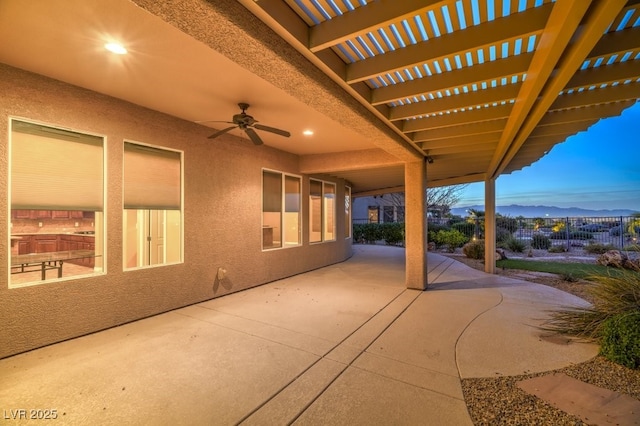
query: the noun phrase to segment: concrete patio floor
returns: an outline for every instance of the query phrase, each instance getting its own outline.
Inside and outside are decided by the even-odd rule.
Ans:
[[[59,424],[307,425],[411,424],[456,425],[471,424],[460,386],[460,378],[514,375],[552,370],[590,359],[598,353],[595,345],[563,342],[545,336],[537,327],[549,309],[562,305],[585,303],[579,298],[546,286],[485,274],[441,255],[428,254],[430,290],[423,292],[404,288],[404,249],[393,247],[356,245],[353,257],[345,262],[89,335],[0,360],[0,407],[5,421],[15,425],[25,422],[6,419],[21,410],[55,410]]]

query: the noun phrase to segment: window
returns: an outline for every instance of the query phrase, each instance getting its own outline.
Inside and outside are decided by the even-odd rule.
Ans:
[[[383,222],[387,223],[394,222],[394,206],[383,206]]]
[[[123,268],[127,269],[182,262],[182,257],[182,156],[180,152],[133,143],[124,142],[123,189],[124,208],[123,215]]]
[[[310,181],[309,217],[310,229],[310,243],[335,240],[336,192],[336,184],[312,179]]]
[[[269,170],[263,170],[263,207],[262,230],[262,249],[269,249],[296,246],[301,245],[301,178]]]
[[[397,219],[396,217],[397,222],[404,223],[405,219],[405,207],[403,206],[396,206],[396,213]]]
[[[38,284],[57,279],[94,274],[103,271],[103,240],[104,160],[103,137],[12,119],[10,123],[10,190],[11,222],[10,251],[11,263],[9,285],[13,287],[28,284]]]
[[[352,225],[351,202],[351,188],[347,186],[345,189],[345,238],[351,238],[352,234]]]
[[[368,206],[368,219],[369,223],[378,223],[379,221],[379,206]]]

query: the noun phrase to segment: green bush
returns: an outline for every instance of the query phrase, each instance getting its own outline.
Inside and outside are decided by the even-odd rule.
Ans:
[[[381,238],[389,245],[396,245],[404,241],[404,223],[386,223],[380,224],[381,230]]]
[[[457,247],[461,247],[464,243],[468,241],[468,237],[459,231],[454,229],[450,230],[441,230],[436,233],[434,237],[434,242],[439,246],[446,246],[449,252],[453,252]]]
[[[551,246],[551,242],[549,238],[542,234],[534,234],[532,238],[531,245],[532,248],[537,249],[549,249]]]
[[[474,235],[475,229],[475,223],[463,222],[452,223],[451,228],[453,230],[455,230],[461,233],[467,237],[467,240],[471,239]]]
[[[589,254],[602,254],[610,250],[614,250],[616,249],[613,245],[609,244],[606,245],[601,243],[592,243],[590,244],[589,244],[584,247],[584,251]]]
[[[381,226],[377,223],[367,223],[365,224],[354,224],[353,230],[355,241],[362,243],[367,243],[371,244],[383,239],[383,235]]]
[[[570,335],[597,341],[601,346],[601,353],[612,361],[636,368],[640,368],[640,274],[632,271],[622,271],[613,275],[599,275],[588,277],[594,283],[584,288],[593,304],[587,307],[568,307],[552,312],[549,319],[543,328],[549,331]]]
[[[510,238],[503,242],[503,247],[513,252],[520,253],[521,253],[525,250],[526,246],[526,244],[522,241],[512,237],[510,237]]]
[[[629,368],[636,369],[640,368],[640,311],[613,316],[604,322],[602,330],[602,339],[600,353],[608,359]]]
[[[484,240],[475,240],[469,242],[462,247],[462,250],[466,257],[473,259],[484,259]]]

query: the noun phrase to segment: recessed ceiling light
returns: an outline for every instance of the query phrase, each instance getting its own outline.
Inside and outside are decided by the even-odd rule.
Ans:
[[[112,42],[104,44],[104,47],[111,52],[116,54],[123,55],[127,53],[127,49],[125,47],[118,43]]]
[[[310,136],[314,134],[315,133],[311,130],[304,130],[303,133],[305,136]]]

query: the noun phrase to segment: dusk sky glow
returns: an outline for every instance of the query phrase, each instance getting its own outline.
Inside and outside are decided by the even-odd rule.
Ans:
[[[576,207],[595,210],[606,209],[628,209],[640,211],[640,102],[622,112],[621,116],[601,120],[585,131],[570,137],[563,143],[558,144],[545,156],[530,166],[509,175],[501,175],[496,182],[496,205],[501,206],[514,204],[530,206],[538,205],[562,207]],[[455,207],[461,207],[484,204],[484,182],[470,184],[464,191],[461,200]]]

